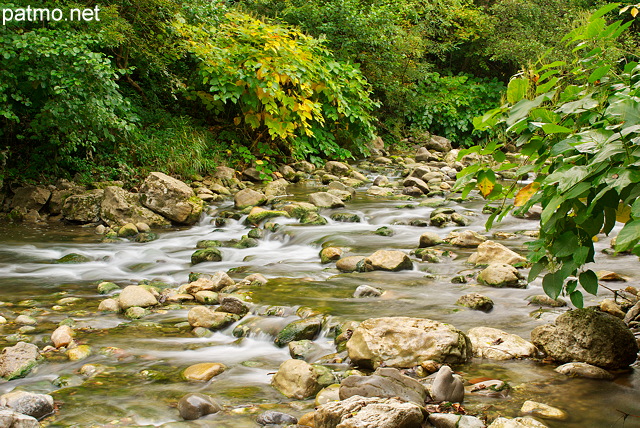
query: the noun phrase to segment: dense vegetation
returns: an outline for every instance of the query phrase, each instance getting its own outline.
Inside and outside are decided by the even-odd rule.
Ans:
[[[473,131],[471,118],[498,103],[509,77],[551,47],[559,58],[563,54],[557,35],[595,5],[590,2],[574,0],[435,1],[409,0],[400,2],[348,0],[250,0],[231,2],[160,0],[108,0],[97,4],[92,1],[48,1],[38,6],[48,9],[100,8],[99,21],[9,21],[0,28],[0,97],[1,177],[8,183],[64,176],[82,180],[119,178],[131,181],[153,169],[185,176],[205,172],[221,160],[241,165],[258,162],[265,170],[273,160],[285,158],[345,158],[365,154],[367,142],[377,133],[391,146],[407,136],[426,131],[446,136],[464,147],[492,133]],[[15,11],[31,4],[24,0],[2,5]]]

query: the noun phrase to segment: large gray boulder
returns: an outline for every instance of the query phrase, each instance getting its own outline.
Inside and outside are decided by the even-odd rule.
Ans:
[[[428,395],[423,385],[414,379],[404,375],[397,369],[392,368],[378,368],[375,373],[369,376],[359,376],[355,375],[349,376],[341,382],[339,393],[339,398],[343,400],[353,396],[390,398],[394,397],[423,406],[428,397]]]
[[[234,202],[235,208],[239,209],[243,209],[248,207],[257,206],[263,205],[267,201],[267,197],[261,192],[252,189],[246,188],[236,193],[234,197]]]
[[[51,196],[51,191],[43,186],[27,186],[16,189],[10,207],[23,209],[27,211],[34,210],[39,211],[49,200]]]
[[[40,428],[40,423],[34,418],[30,416],[19,413],[9,409],[0,409],[0,427],[15,428]]]
[[[344,207],[345,205],[341,198],[332,194],[328,192],[317,192],[309,195],[309,199],[310,203],[318,207],[323,208],[333,208]]]
[[[81,223],[85,223],[98,222],[100,219],[100,210],[102,201],[104,197],[104,189],[97,189],[85,193],[72,195],[65,199],[61,212],[64,218],[69,221]]]
[[[109,186],[104,189],[104,198],[101,204],[100,213],[100,218],[110,226],[122,226],[129,223],[135,224],[140,222],[145,223],[152,227],[156,227],[167,226],[171,224],[167,219],[143,206],[140,201],[140,194],[128,192],[121,187],[113,186]]]
[[[325,165],[324,169],[330,174],[338,176],[343,176],[347,174],[350,170],[349,166],[342,162],[336,161],[328,161]]]
[[[414,267],[408,255],[400,251],[394,250],[379,250],[364,259],[364,270],[369,271],[379,270],[390,271],[410,270]]]
[[[452,245],[465,248],[472,247],[478,247],[481,243],[487,241],[486,237],[485,237],[474,231],[470,230],[466,230],[461,232],[452,232],[447,236],[446,240]]]
[[[425,418],[421,407],[413,403],[404,402],[395,398],[386,398],[354,396],[342,401],[326,403],[317,409],[314,416],[314,424],[315,428],[402,428],[420,428]]]
[[[468,262],[477,265],[486,265],[494,263],[500,263],[513,265],[526,262],[526,258],[513,251],[501,244],[490,240],[483,242],[477,247],[477,251],[469,257]]]
[[[516,268],[508,264],[502,263],[492,263],[479,273],[477,279],[479,283],[490,286],[499,288],[504,287],[519,287],[524,284],[521,281],[523,277]]]
[[[381,366],[404,368],[413,367],[424,361],[431,360],[449,363],[466,362],[471,356],[472,350],[470,341],[464,333],[450,325],[427,319],[403,317],[386,317],[365,320],[355,329],[347,344],[348,354],[354,364],[365,367],[374,368]]]
[[[289,184],[288,180],[283,179],[279,179],[270,182],[265,186],[264,191],[265,196],[270,200],[278,196],[283,196],[287,194],[287,188]]]
[[[447,153],[451,151],[452,147],[451,141],[444,137],[433,135],[430,140],[427,141],[424,145],[426,149],[441,152]]]
[[[9,380],[25,376],[36,365],[37,361],[40,357],[39,348],[35,345],[23,342],[18,342],[15,346],[4,348],[0,354],[0,377]]]
[[[499,360],[504,360],[520,358],[526,358],[534,356],[537,350],[533,344],[516,335],[508,333],[498,329],[486,327],[476,327],[469,330],[467,334],[472,343],[474,356],[484,358]]]
[[[0,406],[9,408],[19,413],[27,415],[35,418],[40,419],[54,412],[54,404],[53,399],[50,395],[44,394],[36,394],[24,391],[13,391],[0,396]]]
[[[184,224],[193,224],[199,219],[204,207],[203,201],[195,195],[193,189],[183,182],[160,172],[152,172],[146,179],[140,189],[142,205],[159,214],[177,223]]]
[[[556,320],[555,325],[545,325],[536,327],[531,334],[532,342],[549,356],[562,363],[575,362],[583,362],[608,369],[618,369],[627,367],[636,361],[638,352],[638,345],[634,336],[622,320],[607,313],[600,312],[592,308],[585,308],[567,312],[559,316]]]
[[[119,305],[122,311],[135,306],[140,307],[145,307],[154,306],[158,304],[156,297],[151,292],[140,286],[130,285],[123,289],[118,298]]]

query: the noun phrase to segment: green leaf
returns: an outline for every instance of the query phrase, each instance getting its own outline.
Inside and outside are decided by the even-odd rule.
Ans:
[[[547,123],[542,125],[542,129],[545,133],[549,134],[562,133],[569,133],[573,132],[572,130],[563,126],[551,123]]]
[[[593,13],[590,19],[592,21],[603,16],[612,11],[620,6],[620,3],[612,3],[604,6]]]
[[[582,246],[578,248],[577,248],[573,254],[573,261],[578,265],[584,265],[586,262],[591,250],[589,247]]]
[[[566,277],[563,276],[561,272],[555,272],[553,273],[549,273],[544,276],[542,284],[543,285],[543,289],[547,295],[553,299],[557,299],[561,292],[563,288],[564,281]]]
[[[611,68],[612,64],[610,64],[598,68],[591,73],[588,79],[588,82],[592,84],[599,80],[605,75],[606,75]]]
[[[546,266],[546,263],[540,261],[533,264],[533,265],[530,270],[528,276],[527,280],[529,283],[535,280],[538,276],[543,270]]]
[[[570,298],[573,305],[577,308],[583,308],[584,304],[583,295],[580,291],[577,290],[570,293]]]
[[[580,283],[584,290],[593,295],[597,295],[598,283],[598,279],[596,274],[592,270],[588,270],[583,272],[579,275],[579,279]]]
[[[521,100],[526,96],[529,86],[529,80],[524,78],[516,78],[509,81],[507,88],[507,99],[509,103],[514,104]]]
[[[640,220],[635,220],[625,224],[625,225],[617,236],[616,241],[615,250],[619,252],[622,251],[626,251],[633,248],[637,244],[640,239]]]

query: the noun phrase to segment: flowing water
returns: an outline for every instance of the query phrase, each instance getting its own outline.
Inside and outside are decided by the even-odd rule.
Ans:
[[[299,401],[286,399],[269,385],[272,374],[289,357],[288,350],[275,347],[272,336],[260,334],[238,339],[231,334],[233,326],[207,337],[195,337],[185,323],[190,304],[166,306],[135,322],[116,314],[96,311],[103,297],[96,292],[96,283],[110,280],[124,287],[147,279],[177,286],[188,281],[189,272],[230,271],[236,281],[251,273],[261,273],[269,279],[268,285],[248,289],[257,314],[272,305],[288,307],[274,323],[280,326],[295,319],[295,309],[305,306],[330,316],[333,323],[386,316],[424,317],[448,323],[464,331],[476,326],[496,327],[527,338],[535,326],[551,322],[567,308],[541,311],[527,302],[526,297],[543,293],[538,279],[526,289],[492,288],[474,284],[451,284],[452,276],[473,271],[465,262],[472,249],[449,248],[456,256],[438,264],[415,261],[413,271],[340,274],[332,264],[321,265],[318,254],[324,244],[349,248],[348,255],[368,255],[379,249],[397,249],[409,252],[417,247],[419,235],[428,229],[444,236],[457,228],[436,229],[406,225],[413,219],[427,219],[433,209],[418,202],[366,197],[363,187],[345,209],[324,211],[325,217],[334,211],[357,213],[360,223],[329,222],[326,226],[301,226],[295,220],[276,219],[283,227],[266,235],[257,247],[244,249],[222,248],[224,260],[191,266],[190,257],[199,239],[227,240],[238,239],[248,231],[239,219],[216,229],[209,214],[191,228],[160,231],[158,240],[144,244],[127,241],[103,244],[91,228],[56,225],[42,226],[0,225],[0,313],[10,321],[23,312],[39,320],[34,330],[20,332],[13,322],[1,326],[0,346],[10,346],[23,335],[42,349],[59,322],[72,322],[78,343],[90,345],[93,355],[80,361],[70,361],[63,355],[50,357],[25,378],[0,384],[0,394],[16,389],[53,394],[60,410],[45,422],[52,426],[177,426],[256,427],[255,416],[266,409],[277,409],[299,416],[313,409],[313,400]],[[466,408],[491,415],[517,416],[523,400],[532,399],[558,407],[570,413],[569,421],[544,421],[551,427],[640,427],[640,384],[638,370],[617,375],[615,382],[568,378],[553,371],[554,365],[529,360],[502,362],[476,359],[454,368],[466,378],[489,377],[507,381],[513,389],[506,399],[467,394]],[[224,411],[195,422],[182,421],[175,406],[179,398],[190,391],[210,394],[224,406]],[[198,362],[224,363],[228,369],[208,383],[192,383],[181,380],[181,371]],[[640,275],[638,260],[632,256],[609,256],[599,253],[597,266],[634,278]],[[459,296],[476,291],[493,298],[496,307],[489,313],[464,309],[454,304]],[[468,228],[484,233],[483,201],[446,204],[474,220]],[[509,217],[496,230],[514,233],[536,229],[537,222]],[[382,298],[353,299],[354,288],[364,283],[387,291]],[[305,201],[308,193],[319,190],[309,183],[290,186],[291,200]],[[55,260],[71,252],[85,255],[93,261],[77,264],[53,264]],[[517,234],[500,242],[522,253],[527,236]],[[329,333],[325,331],[317,341],[324,354],[336,352]],[[101,372],[91,377],[78,371],[85,364],[94,364]],[[373,231],[387,225],[395,232],[392,236],[378,236]],[[610,292],[605,291],[599,297],[587,297],[584,305],[595,304]],[[598,251],[608,246],[608,238],[597,243]],[[626,284],[614,283],[612,288],[624,288]],[[223,203],[219,209],[232,207]]]

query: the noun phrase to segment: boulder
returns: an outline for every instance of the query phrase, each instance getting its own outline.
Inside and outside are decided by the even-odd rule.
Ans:
[[[259,206],[263,205],[267,201],[267,197],[261,192],[252,189],[246,188],[236,193],[234,197],[234,202],[235,208],[239,209],[243,209],[248,207]]]
[[[35,345],[23,342],[19,342],[11,347],[5,347],[0,353],[0,377],[9,380],[26,376],[32,368],[36,365],[37,361],[40,357],[39,348]]]
[[[512,265],[524,263],[526,262],[526,258],[509,249],[503,245],[493,241],[489,240],[481,243],[477,248],[477,252],[474,253],[469,257],[468,262],[476,265],[486,265],[496,263],[508,264]]]
[[[98,222],[100,219],[100,210],[102,201],[104,197],[104,190],[100,189],[96,189],[85,193],[72,195],[66,198],[61,211],[65,220],[80,223],[85,223]]]
[[[242,316],[246,315],[249,311],[249,306],[239,298],[234,296],[227,296],[221,299],[220,306],[216,310],[216,312],[223,312],[231,314]]]
[[[451,141],[444,137],[433,135],[424,145],[426,149],[434,151],[447,153],[452,150],[452,146]]]
[[[520,417],[512,419],[507,418],[503,417],[497,417],[487,428],[547,428],[547,425],[544,424],[531,417]]]
[[[287,189],[289,182],[282,178],[270,182],[265,186],[264,191],[265,196],[270,200],[278,196],[282,196],[287,195]]]
[[[66,347],[73,342],[74,333],[72,328],[66,325],[62,325],[57,328],[51,335],[51,339],[53,343],[56,348]]]
[[[428,397],[428,395],[423,385],[413,378],[403,375],[398,369],[392,368],[378,368],[371,376],[365,376],[351,375],[342,381],[339,391],[339,397],[341,401],[354,396],[391,398],[396,397],[403,401],[410,402],[423,406]]]
[[[580,377],[592,379],[596,379],[613,380],[614,376],[606,370],[590,364],[578,362],[574,362],[572,363],[567,363],[557,367],[554,371],[572,377]]]
[[[498,360],[506,360],[520,358],[526,358],[534,356],[537,350],[533,344],[516,335],[508,333],[498,329],[486,327],[477,327],[469,330],[467,335],[471,341],[473,349],[473,354],[477,357]]]
[[[430,390],[432,400],[436,402],[462,402],[464,398],[464,385],[462,379],[453,373],[450,367],[445,365],[440,368],[436,374]]]
[[[187,316],[189,324],[193,327],[201,327],[214,330],[218,330],[228,326],[240,319],[239,315],[223,312],[217,312],[205,306],[196,306],[189,310]]]
[[[217,292],[228,286],[232,285],[235,283],[226,272],[218,271],[213,274],[202,275],[195,280],[179,288],[178,291],[181,293],[195,294],[201,291],[212,291]]]
[[[390,271],[410,270],[414,268],[410,258],[403,252],[395,250],[379,250],[364,259],[364,270],[369,271],[379,270]]]
[[[197,197],[191,187],[181,181],[160,172],[152,172],[146,179],[140,189],[141,196],[140,200],[143,205],[153,211],[177,223],[184,224],[194,224],[199,219],[204,207],[203,201]]]
[[[368,285],[359,285],[354,292],[353,297],[358,298],[374,297],[378,297],[382,295],[382,291],[379,289],[372,287]]]
[[[338,197],[327,192],[317,192],[309,195],[309,201],[314,205],[321,208],[336,208],[345,206],[344,202]]]
[[[364,256],[349,256],[339,259],[336,263],[336,268],[342,272],[354,272],[357,270],[357,266],[360,262],[364,260]]]
[[[376,185],[374,185],[367,189],[366,194],[372,196],[378,196],[382,197],[389,196],[393,195],[393,191]]]
[[[36,394],[24,391],[13,391],[0,396],[0,407],[7,407],[14,411],[37,419],[41,419],[54,412],[54,402],[52,396],[45,394]]]
[[[214,175],[214,177],[221,179],[225,179],[230,180],[236,177],[235,176],[236,171],[232,168],[224,166],[217,166]]]
[[[491,311],[493,309],[494,303],[489,297],[482,295],[478,293],[472,293],[461,296],[456,302],[456,305],[467,307],[471,309],[487,312]]]
[[[462,232],[452,232],[447,236],[446,240],[452,245],[460,247],[477,247],[488,239],[475,231],[467,230]]]
[[[222,252],[217,248],[207,248],[203,249],[197,250],[191,255],[191,264],[194,265],[205,262],[218,262],[222,260]]]
[[[258,416],[256,422],[260,425],[270,425],[268,426],[276,425],[280,426],[285,425],[294,425],[298,423],[298,419],[291,415],[285,413],[274,411],[267,411]]]
[[[549,356],[559,362],[583,362],[607,369],[618,369],[625,368],[637,360],[638,346],[634,335],[620,319],[607,313],[600,312],[592,308],[571,310],[559,316],[556,320],[555,325],[545,325],[536,327],[531,334],[532,342]]]
[[[421,407],[413,403],[407,403],[395,398],[364,397],[354,396],[342,401],[326,403],[317,409],[314,416],[314,428],[321,428],[398,428],[420,428],[425,418]]]
[[[40,428],[40,424],[35,418],[16,412],[9,409],[0,409],[0,427],[15,428]]]
[[[291,165],[295,170],[307,173],[312,173],[316,169],[315,165],[307,161],[300,161]]]
[[[140,286],[131,285],[126,287],[125,287],[118,297],[119,307],[123,310],[136,306],[137,307],[147,307],[154,306],[158,304],[156,297],[148,290]]]
[[[564,411],[560,409],[550,406],[546,404],[528,400],[523,403],[520,411],[524,414],[529,414],[543,419],[564,420],[568,419],[568,414]]]
[[[223,409],[218,403],[213,400],[210,396],[198,393],[189,393],[181,398],[178,403],[178,410],[181,417],[186,420],[195,420],[207,415],[219,412]]]
[[[27,211],[33,210],[38,211],[48,202],[51,196],[51,191],[43,186],[27,186],[16,189],[11,202],[11,208],[23,209]]]
[[[415,154],[415,160],[418,162],[426,162],[430,159],[432,155],[428,150],[426,147],[422,147],[418,148]]]
[[[271,385],[287,397],[297,399],[304,399],[314,395],[322,388],[318,382],[318,374],[314,367],[304,361],[296,359],[290,359],[281,364],[277,372],[273,377]]]
[[[200,382],[205,382],[210,380],[214,377],[224,372],[226,368],[225,364],[217,363],[201,363],[190,366],[183,371],[182,375],[186,380]]]
[[[324,169],[330,174],[338,176],[344,176],[349,172],[350,168],[349,166],[342,162],[334,161],[328,161],[325,165]]]
[[[464,333],[450,325],[427,319],[403,317],[386,317],[365,320],[354,330],[351,337],[347,343],[348,354],[354,364],[359,366],[374,368],[381,366],[404,368],[419,365],[422,361],[433,360],[449,363],[466,362],[471,356],[472,351],[471,343]]]
[[[414,187],[418,188],[421,192],[426,194],[429,193],[429,188],[427,184],[422,180],[418,178],[414,177],[407,177],[403,182],[403,186],[406,187]]]
[[[284,347],[289,343],[293,341],[306,340],[312,340],[316,338],[321,331],[323,320],[322,315],[313,317],[297,320],[290,323],[283,329],[278,334],[275,339],[275,344],[280,347]]]
[[[435,246],[444,242],[437,233],[431,232],[425,232],[420,236],[419,241],[419,248],[423,248]]]
[[[330,263],[331,261],[335,261],[340,259],[342,254],[342,249],[337,247],[324,247],[320,252],[320,258],[322,264]]]
[[[109,186],[104,189],[104,198],[101,204],[100,211],[100,216],[101,220],[110,226],[121,226],[130,223],[137,223],[141,222],[154,227],[170,226],[170,221],[158,214],[143,206],[140,201],[140,194],[130,193],[120,187],[114,186]]]
[[[479,273],[477,279],[479,283],[494,287],[517,287],[521,286],[522,276],[516,268],[508,264],[500,263],[492,263]]]
[[[472,416],[447,413],[433,413],[429,415],[428,420],[434,428],[485,428],[486,424],[476,417]]]

